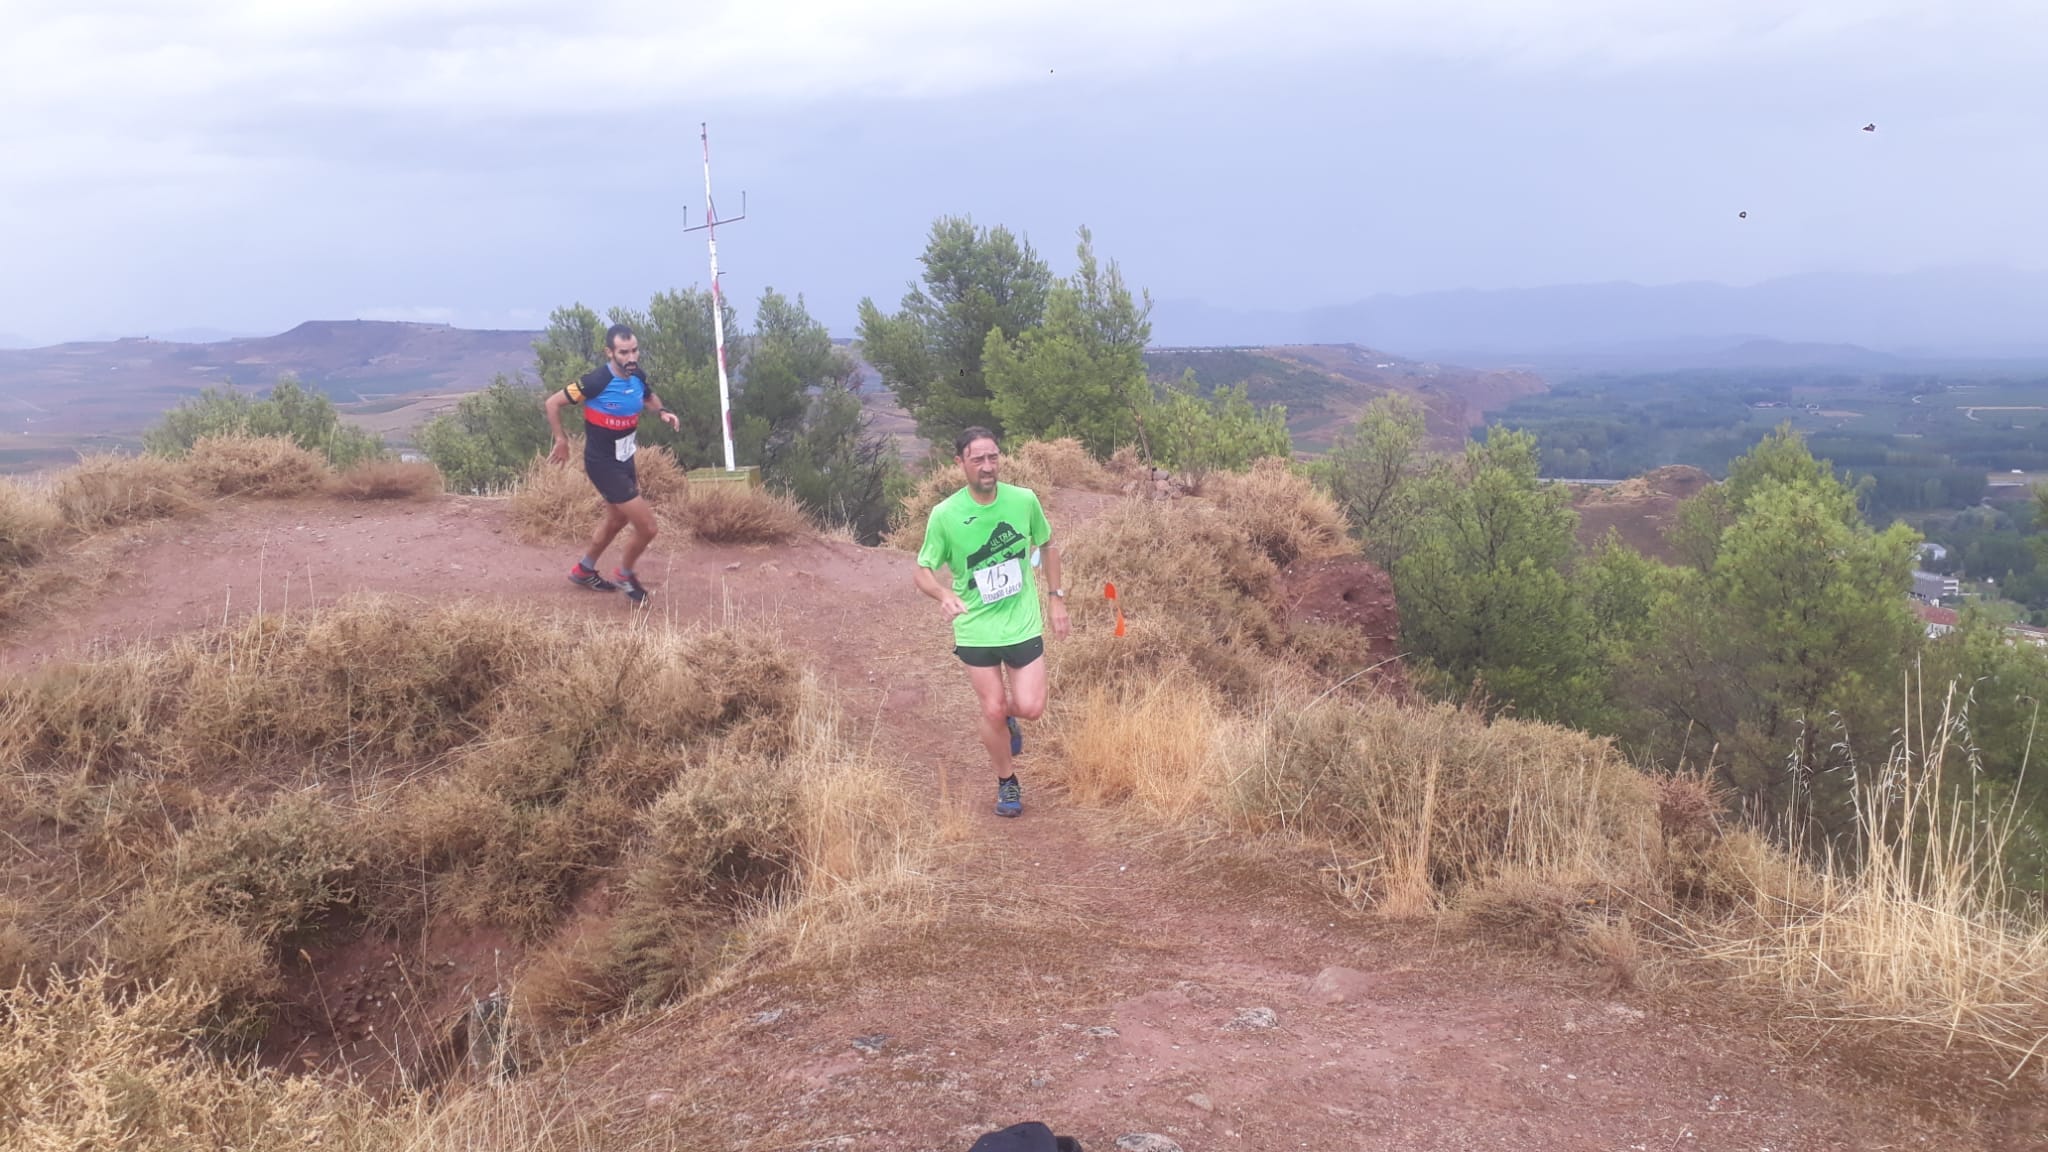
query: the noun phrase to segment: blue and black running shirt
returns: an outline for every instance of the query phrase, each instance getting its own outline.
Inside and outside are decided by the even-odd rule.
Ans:
[[[651,393],[643,376],[637,373],[630,377],[617,377],[609,364],[602,364],[568,386],[565,391],[570,401],[581,405],[586,423],[586,459],[625,460],[631,457],[630,439],[635,436],[639,418]]]

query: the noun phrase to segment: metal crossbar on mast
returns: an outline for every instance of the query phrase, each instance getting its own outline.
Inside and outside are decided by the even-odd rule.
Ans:
[[[729,392],[729,383],[722,318],[723,306],[719,277],[715,230],[717,225],[746,219],[744,189],[741,214],[728,220],[718,220],[713,199],[707,125],[700,122],[706,194],[706,223],[696,227],[684,227],[685,232],[706,231],[708,239],[713,320],[716,349],[725,470],[730,473],[736,471]]]

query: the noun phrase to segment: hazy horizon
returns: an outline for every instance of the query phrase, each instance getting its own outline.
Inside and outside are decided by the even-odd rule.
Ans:
[[[0,180],[0,336],[27,343],[172,331],[279,332],[305,319],[423,319],[475,328],[534,328],[561,304],[642,305],[654,291],[706,284],[703,196],[697,125],[709,121],[721,212],[750,218],[719,233],[725,291],[745,312],[764,287],[801,294],[833,332],[848,335],[861,296],[892,308],[911,279],[931,220],[950,213],[1017,228],[1063,273],[1080,224],[1155,299],[1235,312],[1302,313],[1402,295],[1566,285],[1753,285],[1795,276],[1880,276],[1946,268],[2048,269],[2048,227],[2032,204],[2048,173],[2029,110],[2048,106],[2048,81],[2033,64],[2048,41],[2048,6],[1992,0],[1924,12],[1903,0],[1630,4],[1623,0],[1141,3],[959,6],[907,0],[856,11],[788,0],[737,13],[616,0],[570,8],[523,0],[416,5],[382,0],[276,8],[233,0],[176,4],[19,0],[0,21],[0,138],[12,157]]]

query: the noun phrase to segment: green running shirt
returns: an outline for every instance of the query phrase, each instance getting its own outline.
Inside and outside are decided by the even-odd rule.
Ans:
[[[1043,622],[1030,553],[1050,541],[1050,528],[1035,492],[998,481],[993,502],[985,505],[977,503],[966,486],[932,508],[917,563],[926,569],[948,568],[952,576],[954,590],[967,609],[953,620],[956,645],[964,647],[991,647],[1018,644],[1043,634]]]

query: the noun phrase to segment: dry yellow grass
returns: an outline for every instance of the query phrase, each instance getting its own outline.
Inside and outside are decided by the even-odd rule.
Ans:
[[[0,480],[0,570],[25,567],[39,561],[50,549],[65,526],[63,517],[46,492],[27,487],[12,480]]]
[[[1105,492],[1117,491],[1118,480],[1075,439],[1063,438],[1049,441],[1024,441],[1006,454],[1002,470],[1006,481],[1047,494],[1055,488],[1069,488]]]
[[[1298,560],[1311,561],[1352,554],[1358,551],[1349,536],[1346,518],[1334,501],[1298,472],[1288,459],[1270,457],[1259,460],[1245,474],[1214,473],[1206,491],[1224,511],[1232,526],[1282,568]]]
[[[1275,658],[1282,650],[1272,594],[1276,561],[1348,550],[1332,519],[1283,469],[1215,479],[1216,501],[1121,502],[1074,535],[1066,557],[1082,632],[1054,652],[1051,731],[1061,755],[1049,769],[1074,797],[1208,835],[1275,838],[1332,860],[1326,875],[1344,896],[1393,918],[1437,916],[1465,932],[1578,957],[1605,969],[1618,984],[1639,978],[1732,980],[1802,1016],[1886,1027],[1893,1043],[1964,1044],[2020,1062],[2048,1059],[2048,925],[2002,890],[1999,832],[1966,824],[1941,771],[1961,758],[1949,716],[1910,755],[1900,752],[1864,792],[1863,859],[1815,866],[1726,815],[1724,799],[1698,775],[1648,775],[1633,766],[1608,742],[1552,726],[1325,690]],[[1094,592],[1105,579],[1117,583],[1130,634],[1108,636],[1109,606]]]
[[[284,437],[260,437],[241,435],[201,437],[181,461],[191,485],[202,493],[220,497],[237,496],[280,498],[304,495],[322,489],[332,475],[323,457]]]
[[[1814,869],[1747,842],[1732,852],[1725,870],[1736,875],[1717,914],[1681,918],[1672,929],[1695,954],[1733,973],[1735,981],[1782,998],[1806,1016],[1885,1027],[1904,1041],[1940,1046],[1957,1041],[1991,1048],[2019,1069],[2048,1060],[2048,926],[2038,909],[2024,912],[2005,887],[2004,852],[2013,827],[2011,809],[1974,815],[1955,790],[1971,772],[1951,699],[1942,704],[1939,724],[1898,746],[1859,793],[1860,860],[1826,859]]]
[[[1178,822],[1195,816],[1223,785],[1231,754],[1242,750],[1242,740],[1232,739],[1235,727],[1207,686],[1182,669],[1171,669],[1160,675],[1122,683],[1093,685],[1061,713],[1054,726],[1064,755],[1051,763],[1048,774],[1077,799],[1090,804],[1135,803],[1157,817]]]
[[[677,504],[690,494],[687,474],[670,449],[658,445],[640,450],[635,458],[641,492],[652,505],[661,508]]]
[[[726,544],[765,544],[782,543],[812,535],[815,530],[810,520],[793,500],[774,492],[743,484],[696,484],[675,510],[674,517],[699,541]]]
[[[578,893],[607,876],[624,895],[579,981],[593,990],[563,1012],[542,968],[525,1004],[535,1024],[566,1032],[565,1013],[623,1008],[688,992],[733,961],[772,962],[784,949],[846,946],[916,903],[905,863],[922,851],[926,822],[890,767],[853,752],[821,690],[770,640],[729,630],[638,628],[622,636],[590,624],[507,618],[487,605],[420,606],[367,598],[40,669],[0,688],[0,821],[45,820],[64,831],[62,865],[0,838],[0,861],[40,896],[0,918],[1,960],[16,970],[104,961],[129,985],[170,978],[208,990],[208,1029],[228,1037],[259,1021],[301,933],[396,916],[505,927],[537,943],[554,930]],[[625,679],[639,687],[607,710],[587,706]]]
[[[56,479],[54,497],[65,523],[79,532],[92,532],[183,514],[197,509],[198,501],[182,462],[151,456],[129,456],[108,453],[87,456]]]
[[[0,859],[31,898],[0,901],[0,973],[36,977],[0,997],[0,1146],[40,1151],[102,1146],[153,1152],[270,1148],[389,1152],[485,1147],[601,1149],[607,1138],[571,1112],[542,1077],[509,1089],[377,1102],[319,1081],[266,1074],[212,1054],[260,1020],[304,927],[416,917],[510,925],[538,942],[563,925],[563,938],[513,973],[509,1047],[529,1077],[563,1042],[635,1007],[715,991],[735,976],[845,958],[879,941],[911,940],[943,910],[925,858],[935,831],[894,764],[865,752],[836,707],[790,655],[750,632],[641,628],[623,636],[582,622],[510,621],[483,605],[427,609],[391,601],[355,600],[284,621],[273,618],[36,671],[0,688],[0,820],[55,820],[73,857],[53,862],[0,838]],[[568,923],[572,897],[602,880],[616,893]],[[625,678],[640,686],[615,709],[589,709],[586,701]]]
[[[2003,891],[2001,824],[1969,821],[1940,774],[1960,754],[1942,735],[1909,756],[1900,752],[1864,794],[1864,859],[1813,866],[1723,816],[1717,796],[1696,777],[1648,777],[1604,742],[1566,729],[1450,708],[1312,695],[1280,672],[1259,705],[1233,708],[1178,670],[1121,669],[1057,702],[1049,721],[1061,755],[1047,769],[1081,802],[1120,807],[1206,836],[1232,832],[1307,846],[1332,862],[1327,875],[1344,896],[1397,920],[1433,915],[1470,934],[1587,960],[1624,985],[1653,969],[1660,979],[1731,981],[1801,1017],[1885,1028],[1889,1043],[1934,1052],[1954,1043],[2003,1055],[2017,1069],[2048,1056],[2048,926]]]
[[[1215,508],[1203,501],[1120,500],[1070,534],[1062,552],[1063,575],[1070,590],[1077,635],[1054,654],[1054,670],[1066,692],[1133,674],[1162,675],[1171,667],[1184,665],[1235,702],[1256,698],[1265,688],[1274,664],[1261,656],[1278,651],[1285,639],[1276,566]],[[1115,584],[1128,628],[1125,638],[1112,638],[1114,610],[1102,593],[1106,583]]]
[[[363,461],[334,475],[327,486],[328,493],[342,499],[362,501],[379,500],[428,500],[439,496],[445,489],[444,479],[436,466],[427,461],[409,462],[393,459]]]
[[[578,464],[556,465],[540,457],[534,461],[510,494],[510,518],[521,537],[529,542],[571,542],[586,539],[604,514],[603,502]]]
[[[194,1054],[189,1047],[211,1000],[203,989],[175,986],[133,991],[103,972],[90,972],[36,990],[22,986],[0,991],[0,1111],[0,1147],[28,1152],[73,1152],[80,1149],[132,1149],[141,1152],[206,1152],[235,1149],[338,1152],[398,1147],[398,1130],[362,1094],[300,1078],[287,1078],[217,1063]]]

